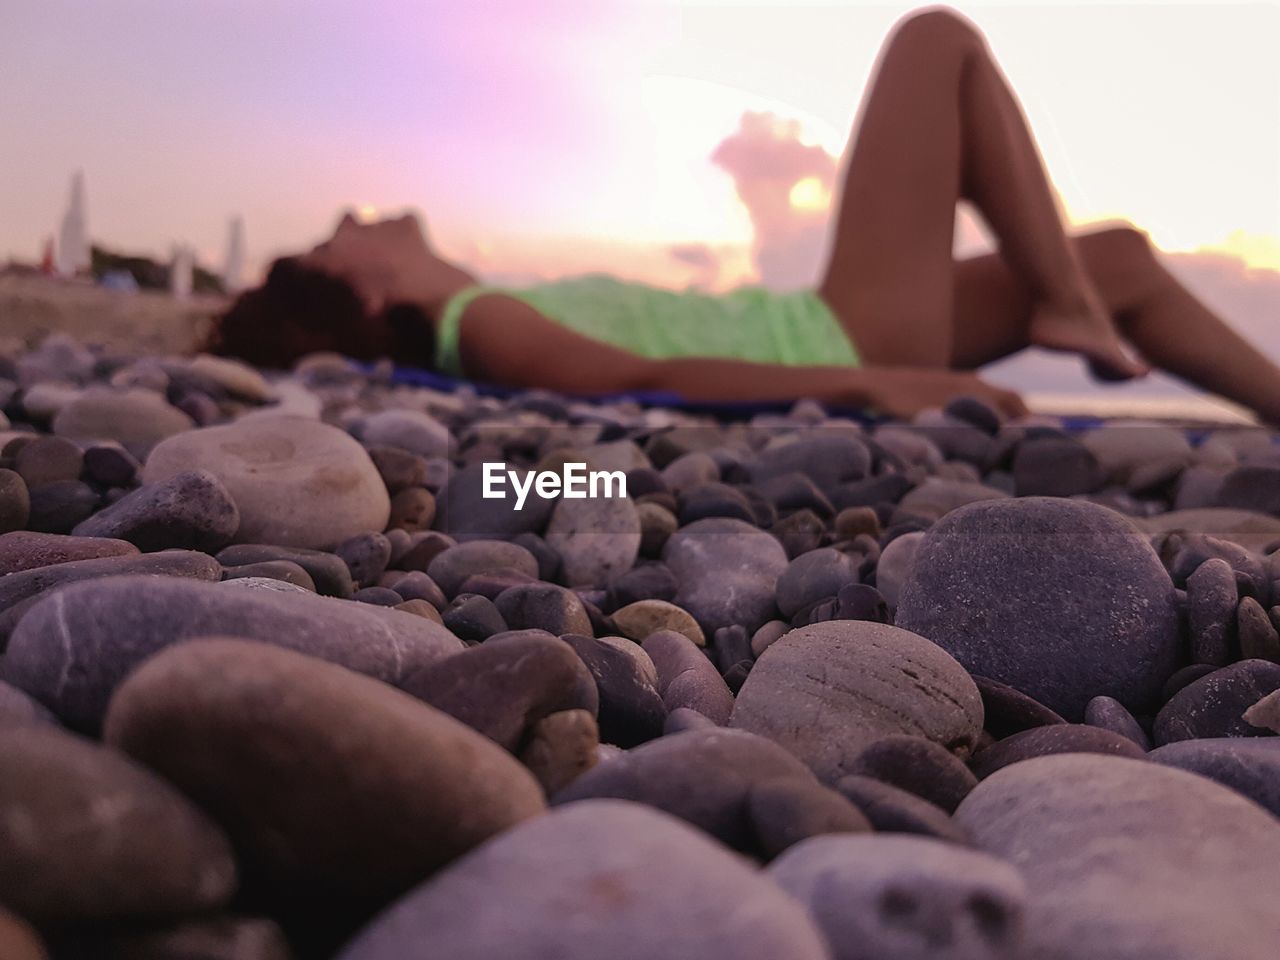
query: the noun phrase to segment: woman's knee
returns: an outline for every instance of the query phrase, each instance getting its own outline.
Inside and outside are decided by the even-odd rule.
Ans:
[[[1078,240],[1086,260],[1131,268],[1154,262],[1154,249],[1148,234],[1130,223],[1099,230],[1082,236]]]
[[[1156,258],[1154,248],[1147,234],[1133,226],[1125,224],[1078,236],[1076,243],[1087,273],[1107,305],[1117,311],[1135,309],[1155,291],[1162,288],[1168,278]]]
[[[911,12],[898,21],[891,33],[890,44],[932,45],[955,45],[971,47],[984,47],[986,42],[975,24],[954,9],[944,6],[931,6]]]

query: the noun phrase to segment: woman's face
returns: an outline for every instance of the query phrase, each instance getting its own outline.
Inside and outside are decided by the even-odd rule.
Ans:
[[[341,219],[332,237],[299,259],[304,266],[330,274],[349,283],[365,305],[366,313],[372,316],[379,314],[388,306],[407,297],[409,282],[422,272],[431,257],[419,221],[411,215],[362,225],[348,212]]]

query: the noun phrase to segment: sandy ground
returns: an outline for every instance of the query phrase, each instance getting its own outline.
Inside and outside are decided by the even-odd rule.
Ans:
[[[0,275],[0,336],[33,344],[52,331],[64,331],[86,344],[98,344],[109,350],[150,353],[185,353],[194,351],[208,329],[211,317],[226,307],[224,299],[199,294],[180,301],[164,293],[149,291],[130,293],[113,291],[79,281],[62,281],[43,276]]]

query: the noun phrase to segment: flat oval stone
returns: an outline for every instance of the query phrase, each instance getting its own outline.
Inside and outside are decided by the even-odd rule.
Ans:
[[[1129,711],[1119,702],[1107,697],[1096,697],[1086,706],[1085,721],[1089,725],[1114,732],[1131,740],[1143,751],[1150,750],[1150,740],[1146,732]]]
[[[1020,731],[1040,726],[1066,723],[1064,719],[1054,711],[1009,685],[975,674],[973,679],[982,697],[984,708],[984,726],[995,738],[1000,739]]]
[[[1073,753],[1102,754],[1142,759],[1146,752],[1126,736],[1093,726],[1074,724],[1058,724],[1038,727],[1017,733],[998,741],[975,755],[969,765],[980,781],[1006,766],[1033,758],[1052,754]]]
[[[591,621],[581,600],[575,593],[557,585],[546,583],[530,583],[511,586],[497,594],[494,604],[510,629],[541,629],[558,636],[566,634],[593,634]]]
[[[803,609],[822,599],[834,596],[845,586],[858,583],[858,563],[847,554],[828,547],[804,553],[792,560],[777,581],[776,593],[778,609],[789,620]]]
[[[577,499],[562,498],[555,506],[546,529],[546,542],[560,554],[564,582],[571,587],[602,587],[632,567],[638,557],[641,539],[640,519],[634,503],[629,498],[600,496],[595,498]]]
[[[52,430],[55,435],[81,441],[113,440],[119,442],[137,458],[145,459],[154,447],[165,439],[191,430],[195,423],[189,416],[168,403],[162,395],[148,389],[134,388],[119,390],[103,387],[90,387],[63,406],[53,418]]]
[[[751,822],[756,854],[763,860],[771,860],[796,844],[815,836],[830,834],[868,833],[873,828],[866,816],[839,792],[812,779],[791,778],[766,780],[750,786],[746,799],[747,812]]]
[[[240,514],[226,487],[211,473],[205,470],[193,470],[175,474],[161,481],[147,484],[127,494],[115,503],[78,524],[72,531],[74,536],[122,539],[134,544],[141,550],[190,549],[213,553],[229,543],[241,524]]]
[[[1191,637],[1192,662],[1223,666],[1231,661],[1233,650],[1237,646],[1236,609],[1239,601],[1234,571],[1224,559],[1212,558],[1199,565],[1186,581],[1187,601],[1187,616]]]
[[[366,442],[366,449],[388,489],[389,493],[394,494],[406,488],[426,486],[428,468],[427,459],[396,447],[370,445]]]
[[[1041,757],[1007,767],[981,783],[961,805],[956,816],[984,849],[1009,861],[1025,877],[1029,893],[1026,918],[1027,955],[1074,960],[1205,960],[1270,960],[1280,939],[1280,912],[1275,910],[1274,891],[1280,879],[1280,830],[1274,817],[1242,796],[1205,778],[1158,764],[1117,757],[1078,754]],[[1211,824],[1212,842],[1205,842]]]
[[[653,662],[657,671],[657,687],[668,713],[681,709],[692,709],[720,726],[726,725],[733,710],[734,696],[710,659],[684,634],[671,630],[660,630],[647,635],[642,644],[643,649]]]
[[[1011,467],[1018,496],[1037,496],[1066,497],[1094,492],[1103,482],[1103,473],[1096,458],[1088,447],[1076,440],[1065,437],[1044,437],[1025,440],[1018,444]]]
[[[1133,521],[1143,529],[1154,534],[1178,530],[1210,535],[1215,538],[1230,541],[1248,550],[1260,551],[1280,537],[1280,519],[1253,511],[1206,507],[1194,509],[1176,510]]]
[[[908,791],[934,804],[950,814],[977,784],[977,778],[955,755],[938,744],[925,738],[901,735],[887,737],[871,744],[856,757],[851,769],[852,773],[871,777]]]
[[[763,448],[750,468],[751,480],[757,483],[796,471],[807,476],[821,489],[825,490],[841,483],[861,480],[870,473],[871,455],[865,443],[851,432],[829,430],[794,434],[777,438]]]
[[[1107,425],[1088,431],[1081,440],[1093,452],[1107,478],[1114,482],[1125,483],[1134,471],[1153,461],[1167,460],[1191,463],[1193,451],[1184,432],[1152,423],[1137,421],[1114,421]]]
[[[391,542],[380,532],[367,532],[348,539],[336,548],[335,552],[348,565],[354,583],[362,587],[375,585],[388,566],[392,550]]]
[[[104,726],[105,740],[157,770],[225,824],[243,863],[247,880],[275,900],[315,905],[326,900],[380,905],[485,840],[544,809],[543,792],[529,772],[493,742],[446,715],[382,683],[310,657],[263,644],[217,639],[181,644],[155,656],[130,675],[113,698]]]
[[[0,576],[29,569],[74,561],[139,554],[138,548],[128,541],[98,537],[82,537],[18,530],[0,535]]]
[[[516,752],[529,729],[540,719],[556,712],[581,709],[595,717],[600,703],[594,678],[570,645],[555,637],[530,631],[492,640],[440,660],[406,677],[400,688],[489,737],[509,751]]]
[[[1153,728],[1153,739],[1160,745],[1182,740],[1227,737],[1245,737],[1265,735],[1265,731],[1260,730],[1243,719],[1244,711],[1270,692],[1280,688],[1280,665],[1261,660],[1244,660],[1215,671],[1190,683],[1175,694],[1157,714]]]
[[[637,642],[642,642],[651,635],[660,631],[680,633],[696,646],[703,648],[706,644],[705,636],[697,623],[689,613],[673,603],[657,599],[645,599],[629,604],[613,612],[611,616],[613,623],[623,635]]]
[[[260,544],[237,544],[219,551],[215,557],[224,567],[237,567],[275,561],[286,561],[294,563],[307,572],[319,593],[340,598],[350,598],[355,590],[349,567],[341,558],[331,552]]]
[[[869,957],[891,957],[895,960],[937,960],[940,956],[966,960],[1022,960],[1026,887],[1019,873],[1008,864],[987,854],[927,838],[904,835],[817,836],[792,848],[768,866],[768,874],[813,915],[831,947],[833,960],[864,960]]]
[[[448,547],[434,556],[425,571],[449,598],[456,596],[464,582],[474,574],[513,570],[534,578],[538,577],[539,571],[536,559],[526,548],[506,541],[478,539]]]
[[[1244,465],[1227,474],[1219,491],[1216,505],[1220,507],[1246,510],[1280,516],[1280,466]]]
[[[770,740],[744,732],[716,728],[670,734],[634,748],[584,774],[553,798],[555,806],[591,798],[612,798],[630,800],[656,808],[692,824],[726,844],[744,852],[754,852],[755,835],[746,802],[747,793],[754,785],[777,780],[796,780],[817,785],[809,769]]]
[[[679,820],[639,805],[616,800],[591,800],[563,807],[503,834],[408,894],[377,918],[339,953],[337,960],[423,960],[443,956],[455,960],[602,960],[705,960],[714,956],[745,960],[830,960],[825,944],[803,909],[742,859]]]
[[[410,487],[399,491],[391,498],[391,507],[387,526],[391,529],[401,529],[410,533],[424,531],[434,523],[437,507],[436,499],[430,491],[421,487]]]
[[[77,582],[124,575],[148,575],[181,577],[207,581],[218,581],[222,569],[214,559],[199,551],[173,550],[145,555],[132,554],[74,561],[17,572],[0,578],[0,650],[28,608],[44,594],[58,587]]]
[[[890,607],[897,607],[902,587],[908,577],[917,550],[925,535],[924,531],[915,531],[896,537],[885,546],[876,567],[875,585]]]
[[[600,745],[597,724],[593,713],[580,709],[573,709],[549,714],[533,723],[524,744],[518,754],[520,760],[534,775],[544,790],[549,795],[561,790],[598,762]]]
[[[257,640],[326,660],[395,685],[414,671],[461,649],[461,642],[444,628],[419,617],[366,605],[353,604],[301,592],[234,591],[223,585],[172,577],[121,576],[68,585],[33,605],[18,623],[0,667],[0,678],[35,696],[69,725],[90,730],[97,728],[114,688],[140,661],[181,640],[216,634]]]
[[[960,844],[969,844],[968,835],[943,809],[913,793],[875,778],[854,774],[840,778],[835,788],[856,806],[867,818],[878,833],[906,833],[925,836]]]
[[[255,402],[264,403],[274,399],[274,392],[270,385],[257,369],[235,359],[201,353],[192,358],[187,365],[192,374],[212,381],[228,393]]]
[[[1215,781],[1245,796],[1280,817],[1280,738],[1216,738],[1183,741],[1160,747],[1148,754],[1148,760],[1195,773]]]
[[[931,529],[915,556],[910,578],[903,588],[895,623],[941,645],[969,670],[1017,688],[1070,720],[1081,719],[1086,703],[1096,695],[1110,695],[1134,711],[1152,707],[1163,683],[1176,667],[1179,654],[1178,614],[1172,581],[1145,537],[1114,511],[1086,502],[1034,497],[973,504],[954,511]]]
[[[508,625],[491,600],[480,594],[459,593],[447,606],[442,613],[442,623],[466,642],[481,642],[495,635],[508,630]],[[544,631],[534,631],[540,633],[547,633]]]
[[[448,429],[435,418],[424,412],[407,409],[387,409],[364,417],[357,426],[358,435],[365,444],[398,448],[425,458],[448,455],[450,451],[450,437]]]
[[[61,437],[45,435],[37,437],[19,449],[13,459],[15,469],[30,488],[46,483],[79,479],[84,461],[84,454],[77,445]]]
[[[295,586],[310,592],[316,592],[316,588],[313,580],[303,567],[291,561],[281,560],[273,560],[224,568],[221,580],[226,581],[245,579],[270,579]]]
[[[964,757],[970,753],[982,728],[982,700],[971,678],[945,651],[921,637],[896,627],[864,621],[829,621],[793,630],[768,647],[755,665],[738,695],[730,725],[772,738],[808,764],[822,781],[832,783],[848,772],[862,749],[883,736],[905,733],[925,737]]]
[[[90,516],[101,504],[101,496],[87,484],[79,480],[49,482],[28,493],[29,514],[25,522],[29,530],[57,534],[69,534],[76,525]]]
[[[144,465],[143,481],[151,484],[188,470],[204,469],[214,474],[227,488],[240,511],[240,524],[235,540],[241,543],[264,543],[327,550],[360,533],[385,529],[390,513],[390,500],[379,474],[360,444],[340,429],[302,417],[266,416],[232,424],[188,431],[164,441],[154,449]]]
[[[1280,633],[1262,606],[1253,597],[1244,597],[1236,610],[1236,624],[1242,658],[1247,659],[1262,659],[1280,663]]]
[[[152,916],[173,916],[215,909],[228,901],[236,887],[236,869],[229,844],[220,830],[175,787],[118,753],[49,727],[0,730],[0,814],[0,900],[36,923],[63,923]]]
[[[979,483],[930,477],[905,495],[899,503],[899,512],[932,520],[937,520],[959,508],[974,503],[997,499],[1002,500],[1009,498],[1009,494],[1002,490]]]
[[[776,582],[787,566],[786,554],[781,544],[769,534],[744,521],[728,518],[712,518],[695,522],[679,529],[668,540],[663,551],[663,558],[680,587],[674,602],[692,615],[706,634],[733,624],[740,624],[752,632],[774,616]]]

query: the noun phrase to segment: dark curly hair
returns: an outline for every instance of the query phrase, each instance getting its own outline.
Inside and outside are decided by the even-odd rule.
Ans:
[[[347,282],[301,264],[296,258],[279,258],[272,264],[265,283],[240,295],[226,312],[216,320],[202,349],[216,355],[234,357],[263,368],[288,369],[304,354],[330,350],[363,362],[388,357],[400,364],[431,367],[435,350],[433,327],[423,310],[410,304],[393,305],[374,317],[367,316],[360,298]]]

